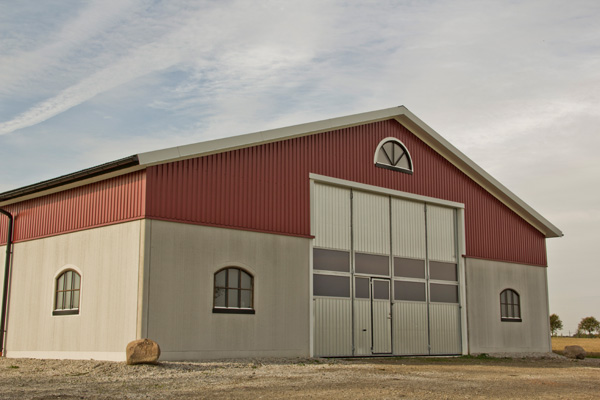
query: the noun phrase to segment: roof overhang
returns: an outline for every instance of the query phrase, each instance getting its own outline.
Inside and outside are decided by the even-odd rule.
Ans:
[[[549,238],[563,236],[562,232],[461,152],[411,112],[404,106],[391,108],[264,131],[142,153],[106,164],[0,194],[0,205],[24,200],[23,195],[29,198],[65,189],[65,185],[74,186],[86,184],[91,181],[127,173],[150,166],[192,158],[314,134],[391,119],[396,120],[500,201]]]
[[[0,206],[41,196],[55,192],[64,190],[98,181],[107,179],[110,177],[121,175],[133,171],[135,167],[139,165],[138,156],[134,155],[128,157],[96,166],[69,174],[12,190],[0,194]]]

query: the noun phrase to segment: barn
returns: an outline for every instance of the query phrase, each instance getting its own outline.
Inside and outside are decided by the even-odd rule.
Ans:
[[[126,343],[139,338],[150,338],[160,343],[163,360],[209,359],[239,357],[446,355],[499,352],[550,352],[546,238],[563,236],[561,231],[488,174],[403,106],[294,126],[143,153],[0,194],[0,251],[7,256],[3,273],[2,354],[7,357],[124,360]]]

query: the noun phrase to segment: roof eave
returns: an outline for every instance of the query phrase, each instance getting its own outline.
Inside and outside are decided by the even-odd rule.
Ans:
[[[139,165],[139,160],[137,154],[117,160],[68,174],[5,192],[0,194],[0,205],[10,201],[19,198],[21,201],[44,192],[44,193],[56,188],[78,183],[83,181],[87,181],[93,178],[106,175],[114,172],[121,171]]]

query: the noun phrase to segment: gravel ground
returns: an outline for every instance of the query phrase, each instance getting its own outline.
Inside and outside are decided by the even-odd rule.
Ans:
[[[254,359],[201,362],[162,362],[157,365],[128,366],[118,362],[20,359],[0,359],[0,399],[137,399],[156,398],[181,399],[204,398],[216,399],[235,398],[308,398],[351,399],[361,398],[380,399],[392,398],[421,399],[488,399],[527,398],[600,399],[600,359],[570,360],[554,354],[545,357],[503,358],[473,357],[421,358],[323,359]]]

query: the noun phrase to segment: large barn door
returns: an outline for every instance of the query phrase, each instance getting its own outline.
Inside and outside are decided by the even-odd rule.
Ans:
[[[424,355],[429,354],[429,333],[428,322],[426,261],[427,255],[425,213],[425,204],[392,198],[391,205],[392,240],[393,262],[393,297],[394,301],[393,310],[394,355]]]
[[[390,196],[315,183],[313,187],[312,224],[315,237],[313,245],[313,339],[315,356],[339,356],[456,354],[461,354],[461,322],[460,311],[456,209],[430,204],[421,201],[400,199]]]
[[[458,269],[456,234],[456,210],[449,208],[427,205],[427,238],[428,260],[429,306],[430,340],[430,354],[461,354],[461,328],[460,319]]]
[[[314,352],[315,356],[353,356],[351,266],[350,252],[351,248],[350,200],[351,190],[330,186],[315,184],[314,189],[313,222],[315,238],[313,252],[313,328]]]

